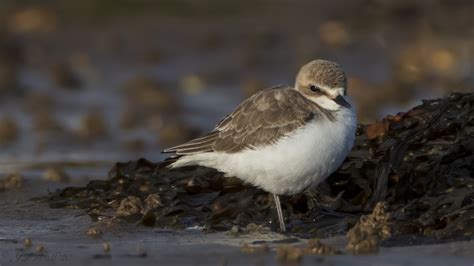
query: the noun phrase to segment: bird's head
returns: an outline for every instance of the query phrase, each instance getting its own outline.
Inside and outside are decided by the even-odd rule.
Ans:
[[[329,110],[338,110],[342,108],[352,108],[345,98],[347,94],[347,79],[345,74],[341,67],[336,63],[329,61],[317,59],[319,60],[314,60],[304,65],[299,72],[296,79],[295,89],[305,96],[308,99],[316,103],[323,108]]]

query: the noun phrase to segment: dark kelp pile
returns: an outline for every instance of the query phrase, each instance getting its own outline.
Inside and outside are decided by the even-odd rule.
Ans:
[[[420,105],[406,112],[384,118],[381,122],[359,127],[355,147],[340,169],[317,188],[300,194],[282,199],[284,213],[292,233],[320,237],[347,232],[358,220],[360,215],[371,212],[378,202],[384,202],[384,213],[390,213],[390,220],[370,218],[374,221],[384,220],[397,235],[414,234],[444,239],[474,236],[474,93],[466,94],[453,94],[445,98],[425,101]],[[221,174],[211,169],[200,167],[189,167],[176,170],[167,170],[162,162],[157,164],[142,159],[127,163],[117,163],[109,173],[109,178],[104,181],[92,181],[84,187],[69,187],[51,194],[48,198],[51,208],[73,207],[83,209],[94,219],[106,218],[119,219],[151,226],[171,228],[182,228],[199,225],[208,230],[228,230],[237,225],[242,227],[260,225],[276,228],[274,205],[270,196],[262,190],[243,184],[237,178],[223,178]],[[365,229],[356,229],[363,233]]]

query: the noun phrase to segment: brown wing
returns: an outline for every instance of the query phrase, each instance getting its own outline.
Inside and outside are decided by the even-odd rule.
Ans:
[[[276,142],[281,138],[313,119],[319,114],[317,105],[303,97],[299,92],[287,86],[282,86],[263,90],[255,94],[243,102],[231,113],[219,122],[213,131],[204,136],[174,147],[164,150],[163,153],[175,153],[178,155],[186,155],[207,152],[221,152],[234,153],[246,149],[254,149],[258,147],[262,147]]]

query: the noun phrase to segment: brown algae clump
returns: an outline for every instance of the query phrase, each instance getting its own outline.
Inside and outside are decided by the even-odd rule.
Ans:
[[[348,231],[347,236],[349,242],[345,249],[354,254],[361,254],[375,252],[378,250],[379,242],[388,238],[391,236],[391,230],[389,224],[391,217],[390,213],[388,213],[388,205],[384,202],[378,202],[373,211],[370,215],[365,215],[360,218],[358,223],[353,228]]]
[[[342,253],[338,250],[328,245],[327,245],[316,239],[312,239],[308,241],[307,246],[306,246],[304,251],[308,254],[327,255],[334,255]]]
[[[300,248],[290,245],[285,245],[278,247],[276,251],[276,257],[279,261],[284,262],[300,262],[302,259],[304,255],[304,251]]]
[[[246,253],[265,253],[269,252],[270,249],[268,245],[264,244],[260,245],[253,245],[245,244],[240,247],[241,252]]]
[[[26,238],[24,241],[24,243],[23,243],[25,248],[30,248],[32,245],[33,244],[31,239],[30,238]]]
[[[38,245],[36,248],[36,252],[41,253],[42,253],[46,250],[45,249],[43,245]]]
[[[13,173],[9,174],[5,177],[1,179],[0,180],[0,191],[9,189],[20,188],[23,186],[24,182],[24,176],[19,173]]]
[[[94,227],[92,227],[88,229],[86,233],[89,236],[93,238],[100,238],[102,235],[102,231],[101,231],[98,229]]]
[[[133,196],[128,196],[127,198],[123,199],[120,203],[120,205],[117,210],[116,213],[117,216],[128,216],[141,213],[143,209],[143,205],[142,201],[138,198]]]
[[[104,253],[108,254],[111,250],[111,246],[108,242],[104,242],[102,245],[102,246]]]
[[[300,262],[303,258],[304,255],[334,255],[341,254],[341,252],[335,248],[323,243],[316,239],[310,239],[305,246],[288,245],[284,245],[277,247],[276,252],[276,258],[280,261],[285,263],[289,263]]]
[[[163,207],[164,205],[162,202],[160,197],[159,194],[150,194],[145,198],[144,202],[145,206],[144,209],[147,210],[153,210],[158,208],[159,207]]]
[[[59,182],[66,182],[70,180],[70,179],[66,172],[62,169],[54,167],[48,167],[44,172],[42,176],[42,179],[46,181]]]

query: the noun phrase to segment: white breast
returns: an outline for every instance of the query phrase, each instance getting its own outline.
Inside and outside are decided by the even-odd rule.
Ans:
[[[242,152],[229,154],[223,153],[205,153],[182,157],[171,166],[174,167],[196,164],[214,168],[224,173],[228,176],[235,176],[258,187],[275,194],[293,194],[298,193],[307,188],[319,184],[341,165],[353,145],[357,123],[353,110],[345,109],[337,112],[336,121],[332,122],[325,118],[309,123],[273,145],[253,150],[246,150]]]

